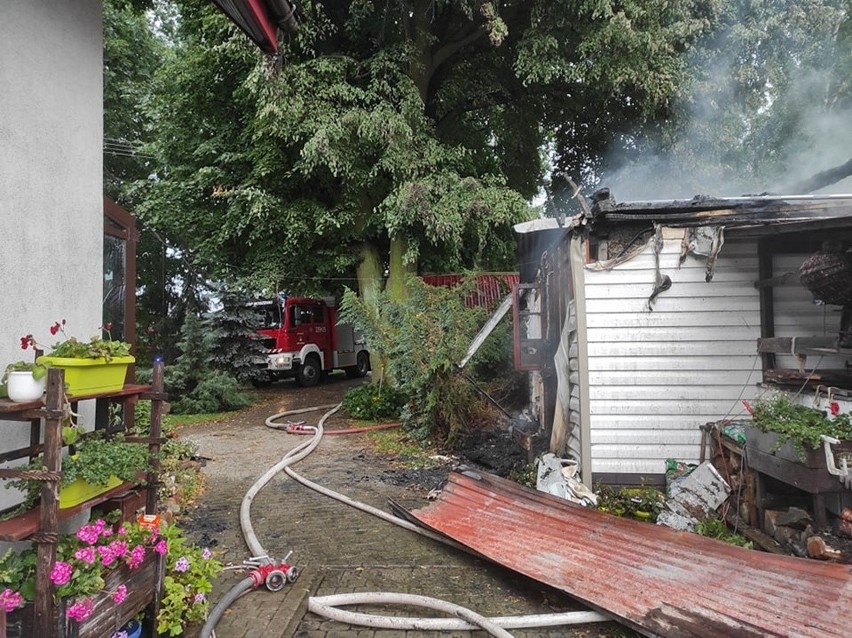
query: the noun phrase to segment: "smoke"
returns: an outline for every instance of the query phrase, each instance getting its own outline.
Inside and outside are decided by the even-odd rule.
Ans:
[[[626,132],[611,143],[598,183],[609,188],[618,201],[688,199],[697,195],[726,196],[754,195],[766,192],[791,194],[791,187],[816,173],[842,164],[852,158],[852,114],[846,70],[851,59],[850,42],[844,41],[842,27],[849,18],[840,3],[826,1],[817,17],[781,10],[764,18],[771,27],[749,32],[746,25],[718,33],[714,42],[702,43],[690,63],[691,87],[675,106],[671,120],[639,130]],[[818,191],[835,193],[852,191],[852,178]]]

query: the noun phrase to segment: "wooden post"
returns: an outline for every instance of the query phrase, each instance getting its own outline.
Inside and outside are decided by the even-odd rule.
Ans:
[[[146,514],[157,514],[157,495],[159,484],[159,473],[160,465],[159,458],[161,431],[161,423],[163,412],[163,402],[161,396],[164,392],[164,365],[162,361],[155,361],[153,366],[152,391],[155,397],[151,402],[151,407],[149,455],[150,469],[147,476]]]
[[[51,368],[48,372],[44,446],[43,457],[46,471],[56,475],[43,481],[41,487],[40,526],[39,531],[33,538],[37,545],[36,588],[34,618],[35,636],[53,636],[53,586],[49,576],[56,557],[56,546],[58,542],[58,505],[62,452],[61,427],[61,415],[64,399],[64,371],[58,368]]]

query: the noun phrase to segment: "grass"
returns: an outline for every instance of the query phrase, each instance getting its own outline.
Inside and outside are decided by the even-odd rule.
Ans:
[[[172,430],[184,426],[193,425],[201,423],[213,423],[221,421],[235,414],[232,410],[231,412],[202,413],[203,414],[165,414],[163,420],[163,428],[167,430]]]
[[[400,427],[395,429],[381,430],[369,433],[368,438],[375,451],[386,456],[394,457],[397,463],[403,468],[418,468],[429,465],[434,465],[435,461],[431,457],[438,453],[436,449],[431,447],[424,447],[408,438],[404,431]]]

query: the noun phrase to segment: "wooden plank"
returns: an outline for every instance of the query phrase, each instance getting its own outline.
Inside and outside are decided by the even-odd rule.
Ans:
[[[645,400],[625,400],[621,401],[603,400],[592,400],[590,407],[592,415],[620,415],[624,417],[635,415],[675,415],[699,417],[704,422],[716,420],[732,411],[739,411],[739,400],[735,400],[736,395],[729,400],[663,400],[659,399]]]
[[[670,299],[685,299],[699,297],[711,298],[716,297],[723,297],[728,299],[739,298],[758,298],[758,293],[749,286],[735,283],[678,283],[673,281],[671,288],[661,293],[660,297],[665,296]],[[655,280],[651,277],[648,282],[627,284],[586,285],[587,300],[612,298],[627,299],[639,299],[646,300],[655,287]]]
[[[647,431],[652,429],[671,431],[693,431],[698,432],[700,427],[706,423],[713,422],[726,415],[717,413],[713,415],[700,415],[654,414],[618,415],[620,414],[608,415],[599,414],[592,417],[592,430],[628,430]],[[743,414],[747,416],[743,408]]]
[[[673,331],[689,327],[726,328],[731,325],[757,328],[759,324],[759,315],[755,312],[733,313],[720,308],[716,310],[711,309],[705,312],[648,312],[628,314],[622,313],[596,313],[588,315],[587,328],[642,328],[646,327],[655,328],[667,327]]]
[[[686,343],[674,343],[663,344],[650,342],[646,343],[633,342],[621,343],[589,343],[589,356],[654,357],[679,357],[735,355],[744,356],[756,353],[756,345],[753,340],[747,341],[730,341],[726,342],[710,341],[697,341]]]
[[[653,312],[695,312],[722,311],[739,313],[744,312],[759,312],[759,296],[755,293],[750,296],[733,298],[721,304],[719,299],[705,296],[684,299],[680,298],[671,300],[666,299],[664,294],[656,299]],[[645,301],[641,299],[624,300],[620,299],[588,299],[587,304],[587,310],[588,314],[601,313],[637,313],[648,312]]]
[[[751,354],[716,356],[712,354],[692,355],[688,357],[655,356],[633,357],[626,357],[615,354],[605,356],[601,354],[593,353],[589,360],[589,371],[621,370],[626,371],[685,371],[718,370],[747,371],[760,368],[759,361],[755,366],[755,361],[758,356],[755,352]]]
[[[718,400],[726,400],[735,401],[740,393],[741,386],[706,386],[702,387],[692,386],[630,386],[596,385],[589,388],[589,396],[594,401],[652,401],[662,400],[669,401]]]
[[[30,537],[38,531],[41,512],[41,506],[36,506],[20,516],[0,522],[0,541],[15,541],[24,540]],[[89,507],[93,507],[114,497],[133,489],[134,484],[126,482],[88,501],[69,508],[58,509],[58,521],[67,519]]]
[[[662,442],[666,445],[679,446],[698,446],[700,442],[700,433],[699,429],[658,431],[643,429],[632,429],[604,430],[599,427],[593,427],[591,433],[591,439],[592,445],[603,445],[620,447],[627,446],[657,445]]]
[[[723,386],[740,388],[745,385],[755,385],[761,382],[762,376],[759,369],[739,370],[732,371],[724,370],[691,370],[687,371],[653,370],[632,371],[618,370],[611,370],[590,372],[589,379],[590,387],[603,385],[616,386],[650,386],[653,392],[659,386]]]
[[[774,455],[763,452],[755,448],[749,447],[748,452],[748,458],[749,466],[753,469],[811,494],[841,492],[843,488],[838,479],[822,469],[807,468],[799,464]]]
[[[665,462],[666,459],[673,458],[684,461],[696,461],[700,453],[699,444],[697,440],[692,444],[671,444],[661,439],[659,440],[650,440],[643,444],[623,445],[597,444],[592,445],[593,458],[599,461],[606,459],[628,459],[650,461],[660,461]]]
[[[710,330],[706,327],[643,327],[587,328],[587,338],[590,343],[608,342],[606,343],[649,342],[667,343],[682,342],[703,342],[736,341],[755,343],[759,336],[758,329],[752,327],[734,325]]]
[[[852,349],[838,349],[834,348],[834,339],[823,337],[774,337],[772,338],[762,338],[758,340],[758,352],[782,353],[787,354],[805,354],[817,348],[825,349],[829,350],[832,354],[840,354],[848,356],[852,356]]]

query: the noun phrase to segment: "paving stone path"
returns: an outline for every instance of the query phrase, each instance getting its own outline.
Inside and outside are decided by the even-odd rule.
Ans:
[[[425,595],[456,603],[488,616],[525,614],[584,609],[576,601],[505,569],[413,533],[310,490],[282,473],[273,479],[254,499],[251,520],[259,540],[272,557],[280,559],[292,550],[290,561],[302,570],[297,581],[276,594],[262,589],[240,597],[217,625],[216,638],[284,637],[309,638],[414,638],[432,636],[485,637],[484,631],[434,632],[367,629],[327,620],[307,611],[308,596],[367,591],[401,592]],[[305,438],[264,427],[265,418],[280,411],[339,401],[345,391],[364,381],[334,376],[316,388],[302,389],[287,381],[259,393],[259,403],[220,423],[191,426],[181,429],[181,436],[199,443],[200,454],[210,459],[204,469],[206,489],[195,505],[182,514],[181,521],[195,541],[210,546],[224,563],[239,566],[248,554],[239,527],[239,505],[246,491],[265,471]],[[365,435],[326,436],[315,452],[293,467],[298,473],[328,488],[387,511],[388,496],[412,508],[423,507],[428,487],[395,484],[391,461],[373,452]],[[615,622],[582,626],[512,631],[519,638],[571,636],[633,636]],[[215,602],[246,574],[237,570],[226,570],[210,598]],[[358,610],[419,616],[435,615],[427,610],[361,606]],[[323,412],[294,417],[315,424]],[[346,425],[333,417],[325,426],[329,429]]]

